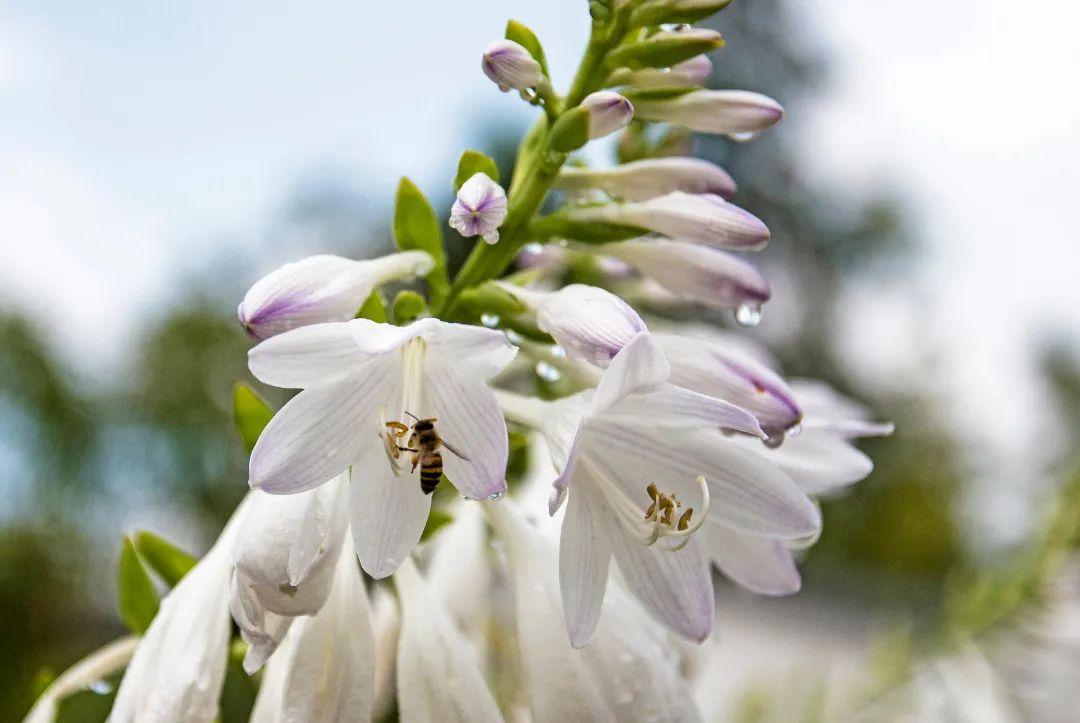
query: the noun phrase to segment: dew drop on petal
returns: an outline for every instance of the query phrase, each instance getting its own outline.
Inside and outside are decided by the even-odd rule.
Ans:
[[[551,352],[554,357],[562,359],[566,357],[566,352],[564,348],[558,345],[557,345],[552,348]]]
[[[735,320],[740,326],[747,327],[755,327],[760,323],[762,316],[760,305],[748,304],[742,304],[735,310]]]
[[[482,325],[488,328],[493,328],[497,327],[500,321],[500,317],[497,314],[483,313],[480,318]]]
[[[519,345],[523,342],[523,337],[518,333],[512,330],[508,330],[505,332],[507,338],[512,344]]]
[[[503,496],[503,492],[496,492],[491,494],[486,498],[490,501],[497,501]]]
[[[87,688],[92,692],[99,695],[107,695],[113,691],[113,686],[108,680],[97,680],[88,684]]]
[[[790,437],[797,437],[802,431],[802,424],[797,422],[791,426],[786,430],[786,435]]]
[[[749,131],[747,132],[742,132],[730,134],[729,137],[736,142],[747,142],[756,138],[760,133],[753,131]]]
[[[534,368],[536,374],[545,381],[551,382],[555,382],[560,380],[562,376],[561,372],[553,365],[545,361],[538,361]]]
[[[768,435],[763,441],[765,446],[770,449],[774,449],[779,448],[783,443],[785,438],[785,434],[783,431]]]

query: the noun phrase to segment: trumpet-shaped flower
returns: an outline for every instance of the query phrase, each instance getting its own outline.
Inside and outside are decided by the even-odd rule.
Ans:
[[[408,251],[388,255],[375,259],[358,261],[331,255],[317,255],[280,267],[255,283],[244,297],[237,310],[239,320],[249,335],[261,340],[292,329],[313,324],[352,319],[374,288],[390,281],[407,279],[427,273],[434,266],[431,256],[421,251]]]
[[[587,642],[595,628],[606,584],[609,561],[613,556],[629,588],[655,618],[686,638],[701,641],[712,631],[714,597],[704,549],[694,533],[710,518],[746,532],[796,539],[815,533],[821,523],[816,508],[781,469],[725,437],[721,430],[763,436],[759,423],[750,413],[731,404],[668,384],[671,372],[662,351],[648,333],[638,333],[614,358],[595,389],[551,404],[501,393],[500,400],[510,416],[546,432],[559,473],[550,504],[552,514],[570,494],[562,530],[561,583],[567,626],[575,646]]]
[[[447,477],[467,499],[498,497],[506,490],[504,474],[508,448],[505,423],[487,381],[510,362],[516,351],[499,331],[424,318],[402,328],[359,319],[348,322],[310,326],[280,335],[253,348],[248,358],[254,376],[271,385],[304,389],[276,414],[261,435],[250,458],[250,485],[273,494],[290,494],[318,487],[351,467],[351,526],[362,565],[376,579],[392,573],[420,538],[430,508],[430,497],[421,490],[419,475],[423,468],[412,464],[408,430],[415,418],[434,418],[437,433],[445,441],[441,459]]]
[[[503,223],[507,214],[507,199],[502,187],[485,174],[478,171],[460,187],[450,213],[449,225],[457,230],[464,238],[480,235],[487,244],[496,244],[499,239],[498,227]]]
[[[623,68],[612,73],[608,80],[609,85],[625,85],[641,90],[697,87],[705,84],[711,75],[714,66],[706,54],[701,54],[667,68],[645,68],[634,70]]]
[[[633,201],[643,201],[677,191],[697,194],[706,193],[728,198],[735,194],[736,183],[727,172],[711,162],[691,157],[671,157],[635,161],[603,169],[568,167],[562,169],[556,181],[556,187],[579,194],[596,188],[613,197]]]
[[[770,238],[769,229],[757,217],[713,194],[689,194],[679,190],[641,202],[615,203],[574,208],[564,212],[571,220],[599,222],[638,227],[670,237],[717,247],[739,250],[752,250],[764,247]]]
[[[738,137],[759,132],[780,121],[784,113],[783,108],[774,100],[761,94],[742,90],[696,90],[672,97],[649,97],[638,94],[632,95],[638,119],[679,124],[698,132],[721,134]]]

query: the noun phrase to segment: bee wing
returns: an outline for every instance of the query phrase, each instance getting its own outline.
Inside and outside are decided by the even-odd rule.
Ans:
[[[443,447],[444,447],[462,460],[467,462],[470,461],[468,457],[456,449],[445,440],[440,438],[441,443]]]

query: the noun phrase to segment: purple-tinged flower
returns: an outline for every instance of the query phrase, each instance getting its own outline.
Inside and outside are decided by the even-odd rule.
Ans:
[[[714,194],[692,194],[677,191],[644,201],[572,208],[563,212],[573,220],[600,222],[633,226],[674,238],[735,250],[752,250],[764,247],[770,238],[770,232],[764,223],[757,217]]]
[[[318,255],[284,265],[257,281],[245,295],[237,310],[239,321],[251,337],[262,340],[292,329],[313,324],[351,319],[374,289],[387,282],[406,279],[425,274],[433,268],[433,262],[429,254],[421,251],[406,251],[368,260],[353,260],[331,255]]]
[[[511,40],[501,39],[488,45],[483,54],[482,65],[483,72],[504,92],[514,89],[519,91],[538,86],[545,80],[541,66],[530,54],[526,48]]]
[[[631,201],[643,201],[677,191],[695,194],[714,194],[726,199],[732,197],[736,190],[736,183],[727,172],[711,162],[691,157],[669,157],[635,161],[604,169],[564,167],[554,183],[557,188],[577,193],[598,189],[615,198]]]
[[[666,98],[650,98],[646,96],[633,95],[637,117],[642,120],[673,123],[687,127],[695,131],[741,137],[762,131],[780,121],[784,113],[782,107],[774,100],[759,93],[737,90],[696,90],[678,96]]]
[[[702,54],[667,68],[643,68],[638,70],[620,69],[611,74],[607,84],[618,86],[630,86],[635,89],[646,90],[697,87],[705,84],[711,76],[713,65],[707,55]]]
[[[634,115],[634,107],[629,100],[618,93],[611,91],[597,91],[585,97],[580,106],[588,111],[588,135],[590,139],[601,138],[623,128],[630,122]]]
[[[442,454],[445,474],[464,496],[475,499],[499,496],[506,491],[505,468],[508,450],[505,423],[487,381],[511,361],[516,351],[499,331],[425,318],[402,327],[362,319],[304,327],[269,339],[249,351],[249,368],[258,379],[273,386],[304,389],[275,415],[259,438],[250,458],[250,486],[275,494],[292,494],[319,487],[351,468],[350,501],[352,533],[362,565],[369,574],[379,579],[392,573],[417,543],[427,520],[432,496],[421,491],[420,468],[410,469],[409,453],[400,451],[413,418],[435,418],[439,434],[458,454],[448,449]]]
[[[675,296],[715,308],[736,309],[745,305],[760,306],[772,296],[770,286],[755,266],[736,256],[721,250],[690,243],[661,239],[637,239],[628,241],[606,244],[598,248],[598,252],[612,255],[636,268],[641,274],[654,280]]]
[[[458,231],[463,237],[472,237],[478,235],[488,244],[496,244],[499,239],[498,227],[503,223],[507,214],[507,198],[502,187],[481,171],[469,178],[460,188],[450,214],[449,225]]]

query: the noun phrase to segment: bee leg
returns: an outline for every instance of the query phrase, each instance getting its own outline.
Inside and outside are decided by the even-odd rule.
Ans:
[[[419,464],[420,456],[419,452],[414,450],[412,459],[412,463],[411,472],[415,472],[417,465]]]

